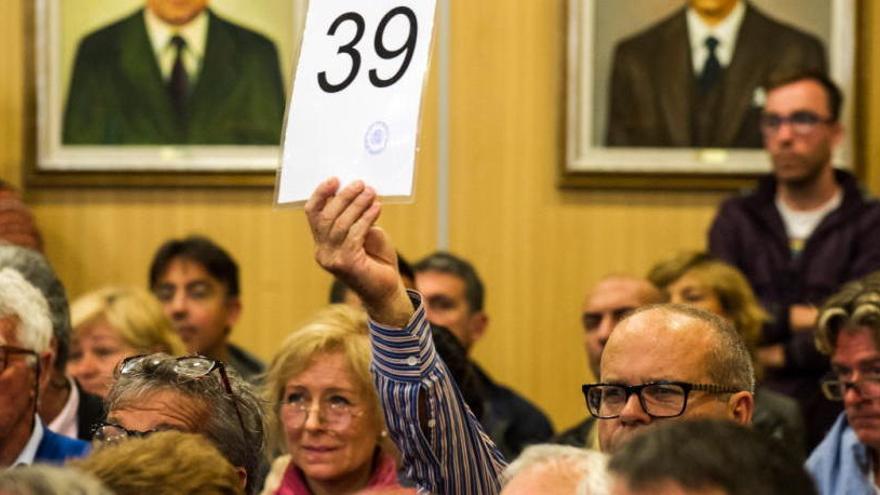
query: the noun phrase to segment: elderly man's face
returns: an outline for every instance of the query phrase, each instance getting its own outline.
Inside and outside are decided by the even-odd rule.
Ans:
[[[209,0],[147,0],[147,7],[157,16],[168,24],[177,25],[184,25],[193,19],[205,9]]]
[[[26,440],[30,432],[31,420],[33,416],[33,403],[35,396],[36,373],[32,364],[28,362],[27,355],[9,353],[5,368],[0,371],[0,447],[8,440]],[[17,319],[13,317],[0,318],[0,345],[15,347],[21,347],[16,336]]]
[[[861,442],[875,449],[880,449],[880,396],[874,392],[880,388],[877,383],[877,379],[880,375],[880,355],[870,329],[863,327],[841,331],[838,336],[835,350],[832,356],[832,368],[842,381],[855,382],[857,386],[849,387],[843,397],[848,421]],[[871,384],[870,378],[874,378]]]
[[[584,345],[591,370],[595,376],[599,377],[599,365],[602,352],[613,329],[625,314],[643,305],[650,303],[650,296],[656,292],[647,281],[629,277],[619,277],[615,276],[600,281],[588,295],[584,303],[582,313],[582,325],[584,332]]]
[[[132,400],[115,409],[108,412],[108,422],[119,425],[128,430],[143,432],[162,430],[174,430],[192,433],[200,433],[201,426],[208,418],[209,413],[204,404],[192,398],[171,390],[158,390]]]
[[[637,314],[618,325],[605,347],[601,365],[601,381],[608,384],[635,385],[665,381],[678,381],[696,384],[713,384],[708,372],[709,350],[714,347],[717,338],[704,322],[682,314],[669,312],[663,309],[653,309]],[[750,421],[751,413],[740,410],[735,395],[728,400],[724,400],[727,396],[692,390],[687,399],[687,407],[681,416],[659,420],[651,417],[643,409],[636,394],[630,396],[618,418],[599,420],[599,437],[601,449],[606,452],[612,452],[619,446],[657,421],[672,421],[704,417],[739,419],[746,422]]]
[[[774,175],[781,182],[793,184],[809,184],[831,167],[831,159],[833,150],[841,141],[843,134],[840,124],[836,122],[819,122],[808,132],[804,134],[795,133],[790,123],[784,123],[774,131],[765,131],[764,140],[765,148],[771,157]],[[821,119],[828,119],[831,115],[826,92],[818,82],[811,80],[801,80],[774,89],[768,92],[764,110],[765,114],[783,117],[790,117],[796,113],[809,113]]]

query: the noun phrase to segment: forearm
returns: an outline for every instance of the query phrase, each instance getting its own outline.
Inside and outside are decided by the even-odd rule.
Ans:
[[[503,458],[465,404],[445,365],[435,352],[429,325],[424,317],[424,309],[418,308],[412,318],[403,329],[386,328],[371,321],[371,335],[374,354],[373,371],[376,388],[383,406],[389,433],[401,452],[403,469],[419,487],[432,493],[498,493],[500,489],[499,476],[505,465]]]

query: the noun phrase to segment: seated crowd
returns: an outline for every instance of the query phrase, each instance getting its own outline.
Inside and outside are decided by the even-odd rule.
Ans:
[[[195,493],[293,495],[433,493],[438,494],[549,493],[570,494],[860,494],[880,492],[880,247],[870,243],[880,222],[880,203],[860,197],[849,174],[832,169],[829,154],[839,140],[839,94],[825,76],[801,73],[769,84],[762,131],[774,168],[754,192],[725,201],[711,229],[707,253],[691,252],[658,261],[645,277],[610,273],[589,290],[582,309],[583,344],[594,379],[582,386],[586,420],[556,435],[544,411],[508,386],[497,382],[471,358],[471,350],[489,328],[482,282],[471,262],[441,251],[409,266],[376,223],[381,210],[375,191],[359,181],[344,187],[334,178],[320,184],[305,207],[319,265],[335,277],[330,302],[281,342],[268,366],[228,340],[242,310],[237,262],[220,245],[200,235],[169,240],[159,247],[148,270],[147,289],[111,286],[84,295],[68,306],[65,289],[45,258],[30,247],[0,244],[0,494],[80,493],[85,494]],[[826,116],[822,123],[794,121],[799,112]],[[782,259],[761,243],[782,245]]]

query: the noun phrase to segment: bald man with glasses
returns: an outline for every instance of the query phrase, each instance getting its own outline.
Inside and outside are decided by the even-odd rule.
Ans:
[[[766,371],[764,382],[769,389],[797,398],[805,417],[808,450],[816,446],[841,410],[839,406],[823,398],[816,384],[828,370],[828,361],[816,351],[813,341],[818,305],[842,284],[880,268],[880,204],[864,196],[852,174],[833,167],[833,153],[843,140],[844,132],[840,119],[843,98],[840,89],[823,74],[810,72],[777,73],[769,86],[761,121],[764,146],[771,159],[773,172],[761,178],[755,190],[726,200],[721,206],[709,232],[708,242],[711,253],[738,268],[747,278],[764,307],[771,315],[771,323],[766,326],[758,360]]]

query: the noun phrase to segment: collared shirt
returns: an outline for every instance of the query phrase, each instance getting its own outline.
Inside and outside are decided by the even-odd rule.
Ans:
[[[177,50],[170,40],[175,36],[180,36],[185,40],[186,45],[183,51],[183,62],[191,85],[196,81],[203,61],[208,31],[208,13],[205,9],[191,21],[183,26],[171,26],[156,16],[149,8],[145,8],[144,13],[146,26],[152,47],[157,59],[163,79],[167,80],[170,78],[176,57]]]
[[[420,493],[476,494],[489,495],[500,493],[500,475],[506,465],[504,458],[466,405],[447,368],[436,352],[421,296],[416,291],[408,291],[416,311],[404,329],[389,328],[371,321],[369,325],[373,354],[371,370],[384,412],[389,434],[401,453],[401,467],[409,480],[415,483]],[[419,405],[421,396],[426,407],[427,432],[420,427]]]
[[[702,71],[709,54],[705,41],[709,36],[716,38],[719,43],[716,49],[716,55],[722,67],[728,66],[732,60],[738,35],[746,10],[745,3],[740,0],[727,17],[715,26],[708,26],[691,7],[687,9],[686,16],[694,73],[699,75]]]
[[[40,444],[44,435],[43,425],[39,418],[35,417],[33,430],[27,443],[11,466],[29,465],[33,464]]]
[[[872,475],[872,455],[868,447],[859,440],[854,430],[849,425],[845,412],[840,414],[831,429],[823,440],[811,454],[805,464],[805,468],[815,481],[817,492],[821,495],[853,494],[868,495],[877,491]]]
[[[50,422],[47,428],[56,433],[72,438],[78,438],[78,411],[80,400],[78,388],[71,378],[66,377],[70,388],[70,393],[68,399],[60,413]]]

